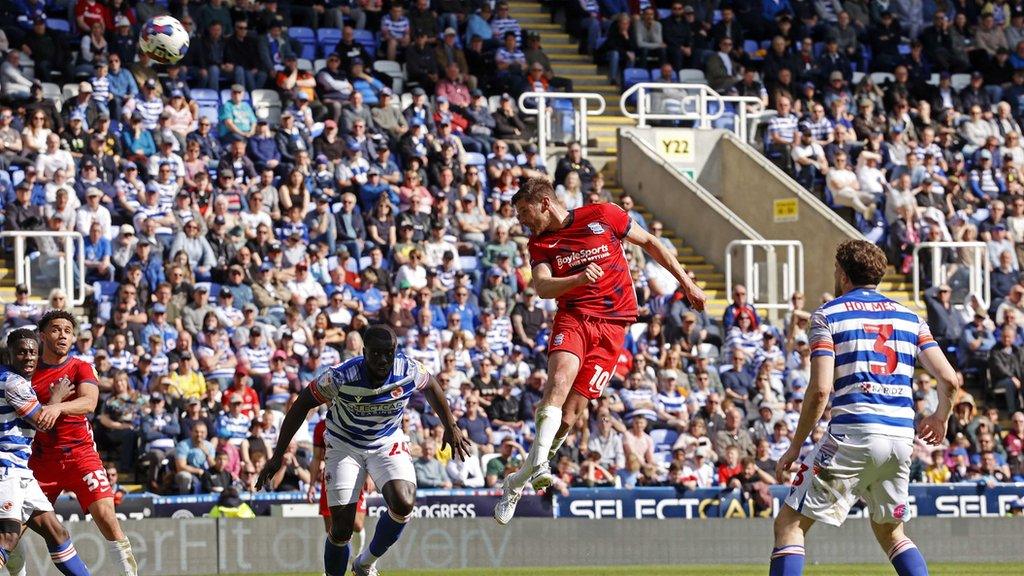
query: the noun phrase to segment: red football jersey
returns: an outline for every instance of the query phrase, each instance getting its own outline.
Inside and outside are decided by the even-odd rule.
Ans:
[[[48,365],[41,362],[32,379],[32,384],[40,403],[47,404],[50,399],[50,386],[62,379],[68,379],[74,386],[74,390],[65,400],[76,399],[78,391],[83,384],[96,386],[98,384],[96,375],[92,365],[74,357],[71,357],[59,365]],[[63,415],[57,422],[52,430],[36,432],[34,444],[44,449],[72,446],[83,443],[93,443],[93,436],[91,426],[85,415]]]
[[[322,419],[315,425],[313,433],[313,444],[314,448],[321,448],[326,449],[325,437],[326,425],[326,418]]]
[[[568,224],[560,230],[533,236],[528,243],[532,267],[545,262],[551,267],[553,277],[559,278],[573,275],[581,271],[592,261],[604,270],[604,275],[596,282],[575,288],[563,294],[558,300],[559,311],[566,311],[599,318],[619,320],[635,320],[638,306],[631,276],[623,251],[622,240],[629,232],[631,220],[626,212],[615,204],[603,203],[586,206],[570,211]]]

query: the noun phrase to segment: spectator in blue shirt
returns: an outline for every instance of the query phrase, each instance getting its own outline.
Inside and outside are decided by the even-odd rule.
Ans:
[[[84,240],[83,244],[86,273],[86,282],[107,281],[113,280],[114,270],[111,263],[112,250],[110,240],[102,236],[102,225],[94,220],[90,227],[89,234]]]
[[[276,137],[272,134],[267,121],[261,118],[257,123],[256,133],[253,137],[249,139],[248,148],[248,155],[255,165],[256,170],[261,172],[266,168],[275,169],[280,165],[281,159],[281,153],[277,144]]]
[[[179,494],[185,494],[192,493],[200,478],[213,464],[215,452],[214,444],[207,440],[207,425],[200,422],[193,425],[190,438],[178,442],[175,448],[175,483]]]
[[[963,331],[958,349],[958,364],[965,374],[984,375],[987,368],[989,351],[997,344],[989,318],[985,311],[980,310],[975,312],[972,323],[966,326]]]

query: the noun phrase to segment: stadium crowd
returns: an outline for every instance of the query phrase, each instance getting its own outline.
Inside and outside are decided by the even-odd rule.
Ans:
[[[554,76],[538,37],[519,25],[505,3],[418,0],[407,6],[369,1],[182,3],[18,0],[7,7],[0,72],[0,189],[4,230],[78,230],[85,238],[87,301],[73,354],[95,364],[103,398],[94,419],[96,442],[122,480],[156,493],[183,494],[251,488],[275,443],[283,412],[319,370],[360,354],[362,328],[386,322],[401,336],[403,351],[435,373],[476,452],[466,463],[439,449],[442,428],[422,396],[414,399],[402,423],[411,441],[420,488],[493,487],[522,460],[546,377],[544,353],[555,306],[529,289],[531,261],[510,201],[522,178],[549,175],[567,208],[613,200],[602,177],[575,142],[551,170],[537,154],[529,124],[514,107],[523,90],[566,90],[572,83]],[[648,3],[568,2],[569,31],[610,68],[613,79],[639,58],[671,68],[704,67],[713,87],[764,97],[779,113],[769,126],[768,152],[809,186],[829,186],[835,198],[860,198],[838,186],[847,165],[877,176],[858,222],[903,265],[908,244],[927,235],[986,238],[990,249],[1006,302],[965,314],[952,305],[949,286],[935,286],[928,302],[933,331],[969,375],[1010,391],[1024,382],[1024,328],[1014,326],[1024,295],[1015,243],[1024,233],[1024,192],[1016,170],[1024,156],[1012,139],[1024,77],[1006,67],[1014,58],[975,40],[1024,28],[1024,11],[996,4],[990,14],[969,0],[946,8],[952,27],[933,42],[934,28],[866,1],[673,2],[660,25]],[[809,373],[808,303],[797,293],[783,325],[770,327],[737,285],[722,319],[689,309],[670,276],[635,247],[627,249],[642,315],[624,344],[611,385],[555,457],[560,490],[579,485],[721,487],[748,492],[765,506],[775,459],[788,448]],[[948,450],[918,449],[913,479],[927,482],[1024,480],[1024,414],[1015,412],[1003,431],[999,411],[964,396],[951,423]],[[193,35],[191,51],[179,66],[154,66],[134,46],[138,24],[169,9]],[[306,489],[313,427],[321,416],[314,411],[289,450],[274,490]],[[5,308],[4,329],[32,325],[46,308],[67,308],[69,296],[55,289],[45,306],[34,305],[21,285]],[[927,74],[967,70],[969,61],[983,74],[965,92],[953,92],[946,77],[931,91]],[[872,70],[893,70],[896,79],[883,86],[848,84],[868,51]],[[663,223],[645,219],[627,194],[614,199],[642,226],[661,237]],[[921,375],[914,398],[922,414],[936,405],[933,384]],[[63,247],[41,238],[32,244],[42,271]],[[634,27],[645,35],[660,27],[662,42],[633,45]],[[375,61],[405,64],[398,84]],[[302,30],[335,30],[327,43],[309,40]],[[45,93],[49,82],[72,84],[65,98]],[[771,42],[768,54],[746,51],[747,40]],[[945,46],[956,30],[971,42]],[[325,60],[310,70],[309,51]],[[1011,215],[996,198],[1010,195]],[[1011,413],[1022,405],[1006,391]],[[867,190],[855,176],[847,188]],[[906,57],[899,46],[916,40]]]

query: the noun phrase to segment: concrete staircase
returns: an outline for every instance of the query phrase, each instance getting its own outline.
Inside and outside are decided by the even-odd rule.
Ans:
[[[599,69],[590,56],[578,54],[578,45],[564,30],[561,24],[553,23],[551,15],[539,3],[529,0],[510,0],[510,14],[519,20],[522,27],[540,33],[542,47],[551,60],[555,75],[572,79],[575,92],[593,92],[603,96],[608,107],[602,116],[588,118],[590,139],[596,139],[597,147],[590,147],[590,154],[614,156],[616,149],[616,129],[621,126],[630,126],[635,123],[622,116],[619,107],[620,88],[608,82],[607,74]]]

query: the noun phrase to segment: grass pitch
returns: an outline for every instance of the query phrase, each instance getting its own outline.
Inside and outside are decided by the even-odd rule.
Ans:
[[[479,576],[483,574],[490,576],[720,576],[766,576],[768,564],[762,565],[713,565],[619,567],[567,568],[536,568],[421,570],[381,570],[381,576]],[[984,564],[943,564],[929,564],[930,575],[935,576],[1019,576],[1024,573],[1024,565],[1000,563]],[[810,576],[893,576],[895,573],[891,566],[879,564],[837,564],[833,565],[810,565],[804,573]],[[298,575],[293,573],[268,575],[266,576],[323,576],[319,574]]]

